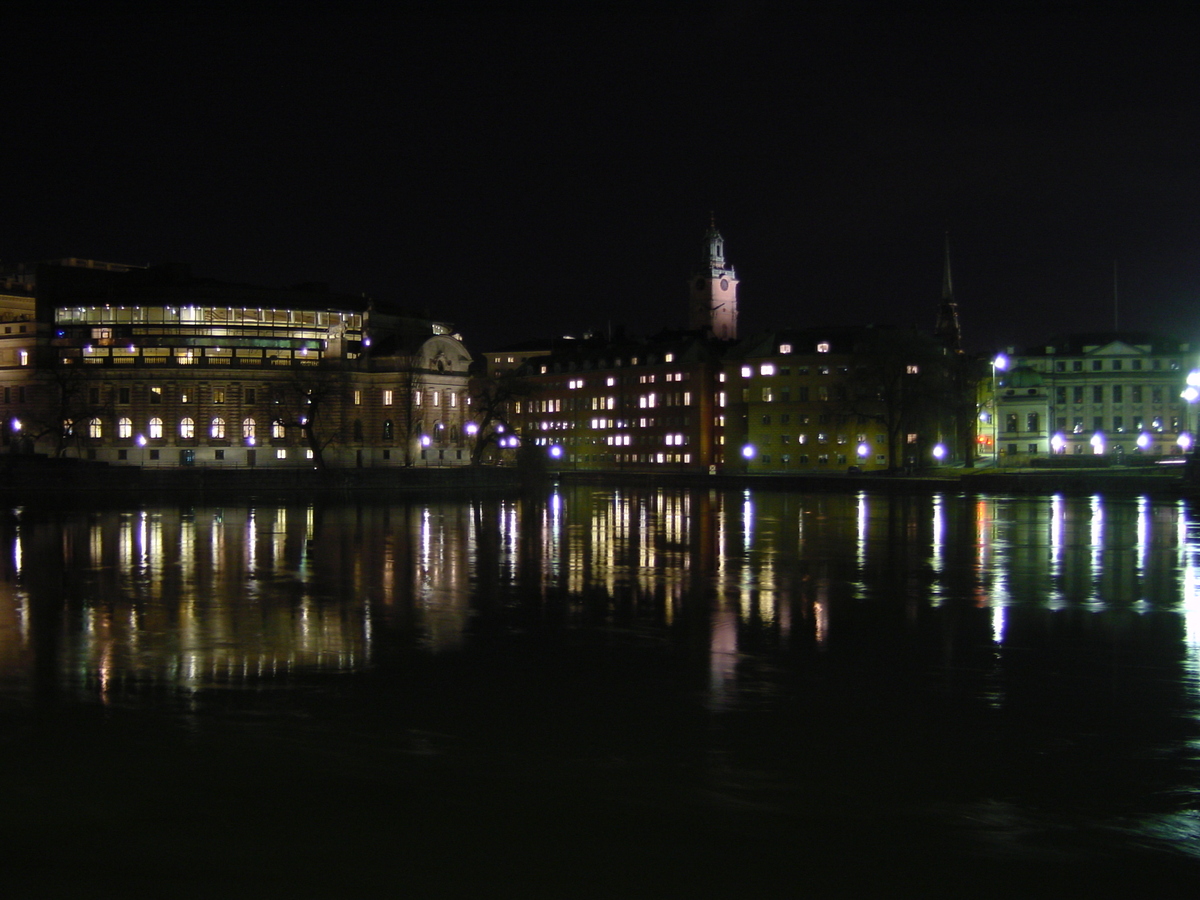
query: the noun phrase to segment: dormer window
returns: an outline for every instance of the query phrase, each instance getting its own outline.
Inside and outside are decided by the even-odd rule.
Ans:
[[[830,353],[830,344],[827,342],[821,342],[816,345],[816,352],[821,353]]]

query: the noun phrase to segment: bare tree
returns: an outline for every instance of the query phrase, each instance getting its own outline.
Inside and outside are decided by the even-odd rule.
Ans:
[[[288,427],[299,429],[307,446],[312,452],[316,468],[326,469],[324,453],[329,446],[344,440],[340,415],[349,381],[347,372],[340,361],[329,361],[313,366],[295,366],[287,377],[275,385],[271,398],[273,421]]]
[[[848,382],[848,395],[845,402],[847,411],[883,425],[887,435],[889,466],[893,471],[906,464],[904,457],[908,434],[919,434],[918,440],[928,442],[928,428],[937,428],[940,418],[953,403],[953,381],[950,377],[949,359],[944,348],[930,336],[913,330],[899,329],[871,329],[853,352],[854,367]]]
[[[509,416],[514,410],[514,404],[532,395],[536,389],[533,383],[513,373],[504,373],[494,376],[480,376],[472,381],[471,404],[473,423],[477,429],[471,448],[471,465],[477,466],[482,464],[486,449],[497,445],[500,438],[513,432],[509,422]]]
[[[111,408],[103,406],[99,401],[91,402],[88,378],[83,366],[60,364],[41,368],[30,388],[44,393],[46,401],[32,405],[37,412],[22,422],[22,433],[35,443],[46,438],[52,438],[55,457],[61,457],[71,445],[85,437],[87,423],[91,418],[111,413]]]

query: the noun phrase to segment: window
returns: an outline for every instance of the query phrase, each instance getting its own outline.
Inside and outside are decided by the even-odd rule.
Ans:
[[[741,366],[741,373],[742,377],[749,378],[752,374],[752,368],[749,366]]]
[[[1123,361],[1119,359],[1112,360],[1112,370],[1118,371],[1122,370],[1123,366]]]
[[[919,374],[919,365],[910,364],[905,367],[906,374],[913,375]]]
[[[1103,432],[1103,418],[1099,416],[1095,416],[1093,419],[1093,432]]]
[[[1114,385],[1112,388],[1112,395],[1113,403],[1123,403],[1123,386],[1119,385]]]
[[[117,433],[118,438],[122,438],[127,439],[132,437],[132,421],[127,417],[122,417],[118,420]]]
[[[769,387],[764,387],[762,390],[762,398],[763,402],[772,402],[773,396],[772,389]]]
[[[1119,433],[1124,432],[1123,416],[1113,416],[1113,430]]]
[[[287,450],[279,447],[276,451],[276,459],[281,460],[285,460],[287,457]]]
[[[88,437],[94,439],[100,439],[103,435],[102,424],[100,418],[91,418],[88,423]]]
[[[816,353],[830,353],[830,344],[827,342],[819,342],[816,346]]]
[[[24,367],[29,365],[29,352],[24,349],[20,349],[18,352],[19,365]]]
[[[762,416],[762,425],[771,425],[771,416],[768,414]]]
[[[1093,403],[1103,403],[1103,390],[1102,386],[1096,385],[1093,388]]]
[[[180,392],[180,403],[186,404],[190,402],[191,396],[189,391],[184,387]]]
[[[163,422],[161,418],[154,417],[150,419],[148,427],[148,435],[149,439],[163,439]]]
[[[1084,390],[1083,386],[1076,386],[1072,388],[1072,402],[1079,404],[1084,403]]]
[[[1163,394],[1163,390],[1161,386],[1151,386],[1151,403],[1158,404],[1162,403]]]
[[[271,437],[274,439],[284,439],[286,432],[285,426],[282,420],[277,419],[272,422],[271,431]]]
[[[149,389],[149,400],[150,404],[155,405],[162,403],[163,393],[163,389],[159,386],[151,386]]]
[[[1131,360],[1131,369],[1135,371],[1142,371],[1142,360],[1138,359]]]
[[[256,400],[256,390],[253,388],[248,388],[245,390],[244,399],[246,404],[251,405],[255,404]]]
[[[1072,363],[1072,371],[1077,372],[1083,372],[1083,364],[1082,360],[1074,360]]]
[[[1076,416],[1073,420],[1072,432],[1076,434],[1082,433],[1084,428],[1084,420],[1082,416]]]
[[[1027,431],[1035,433],[1039,431],[1039,413],[1035,412],[1031,412],[1027,414]]]
[[[357,389],[353,391],[353,405],[361,405],[362,395],[362,391]]]
[[[384,389],[383,391],[382,402],[384,406],[393,406],[394,391],[390,389]],[[417,400],[414,405],[419,405],[419,400]]]
[[[1018,413],[1008,413],[1006,416],[1006,420],[1005,431],[1009,433],[1015,433],[1018,429]]]
[[[412,405],[419,408],[422,404],[422,392],[418,389],[413,392]],[[544,373],[544,366],[543,371]]]
[[[1134,403],[1141,403],[1143,399],[1142,385],[1131,386],[1131,401]]]
[[[99,388],[94,388],[89,388],[89,403],[92,405],[98,405],[100,402],[100,392]]]
[[[210,427],[210,436],[214,439],[225,439],[225,420],[219,416],[212,419]]]
[[[393,440],[394,436],[394,428],[392,420],[385,420],[383,423],[382,434],[384,440]]]
[[[788,354],[792,353],[792,345],[787,343],[779,344],[779,354]]]
[[[1057,405],[1066,405],[1066,387],[1057,387],[1055,390],[1055,400]]]
[[[193,419],[186,417],[180,421],[179,431],[181,439],[193,440],[195,436],[195,424]]]
[[[130,387],[120,387],[118,390],[118,403],[123,404],[130,404]]]
[[[1097,359],[1092,361],[1092,371],[1102,371],[1102,360]]]
[[[214,451],[214,459],[218,461],[223,461],[225,457],[224,456],[224,449],[218,449]]]
[[[760,367],[760,374],[764,376],[773,376],[775,373],[775,366],[770,363],[763,363]]]
[[[223,387],[214,387],[212,393],[212,402],[215,404],[224,404],[226,401],[226,389]]]
[[[242,435],[244,440],[248,443],[253,444],[256,436],[256,423],[254,419],[248,417],[243,420],[242,425]]]

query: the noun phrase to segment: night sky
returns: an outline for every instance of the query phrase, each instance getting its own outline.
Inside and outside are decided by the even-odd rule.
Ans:
[[[692,3],[539,6],[444,3],[395,6],[348,4],[338,13],[303,3],[258,5],[241,14],[208,4],[149,14],[131,4],[5,6],[4,178],[0,263],[71,256],[135,263],[189,262],[197,275],[276,286],[312,281],[452,320],[477,352],[522,339],[619,326],[643,335],[686,323],[687,277],[697,265],[711,212],[741,281],[742,334],[763,328],[874,322],[932,327],[941,291],[943,236],[949,230],[957,298],[967,347],[980,352],[1064,332],[1128,327],[1200,339],[1200,65],[1192,19],[1115,4],[856,4]]]

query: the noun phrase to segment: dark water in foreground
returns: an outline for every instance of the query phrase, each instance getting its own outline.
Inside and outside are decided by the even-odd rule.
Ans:
[[[505,500],[7,511],[0,520],[0,766],[6,781],[0,871],[13,896],[355,897],[1195,896],[1200,886],[1200,513],[1185,502],[1142,499],[844,495],[580,488]]]

